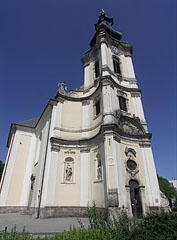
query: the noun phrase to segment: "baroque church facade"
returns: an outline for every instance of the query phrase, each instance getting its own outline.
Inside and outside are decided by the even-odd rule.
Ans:
[[[72,89],[67,93],[65,83],[60,83],[56,98],[50,100],[39,118],[17,123],[11,125],[7,146],[9,148],[0,187],[0,212],[26,212],[35,214],[39,217],[68,216],[85,216],[87,212],[87,206],[94,201],[97,207],[110,210],[111,214],[118,213],[123,204],[127,209],[128,215],[138,217],[151,211],[157,211],[161,208],[166,206],[160,192],[151,146],[151,135],[148,131],[147,125],[143,110],[141,98],[141,91],[138,87],[132,62],[132,47],[126,42],[121,41],[122,34],[112,29],[113,19],[107,17],[103,9],[95,26],[95,33],[90,43],[90,50],[84,54],[82,60],[84,68],[84,84],[80,88]]]

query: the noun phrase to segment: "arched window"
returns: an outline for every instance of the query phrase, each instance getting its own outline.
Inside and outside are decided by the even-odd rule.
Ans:
[[[98,78],[100,74],[99,63],[98,59],[95,63],[95,78]]]
[[[114,57],[113,58],[113,62],[114,72],[120,74],[121,74],[120,64],[120,60],[118,58]]]

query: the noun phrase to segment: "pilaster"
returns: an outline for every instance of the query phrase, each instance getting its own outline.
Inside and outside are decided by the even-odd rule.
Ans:
[[[58,146],[52,146],[51,151],[51,156],[49,169],[48,180],[47,188],[46,201],[45,205],[48,206],[53,206],[54,204],[55,199],[56,185],[57,172],[58,168],[59,155],[59,151],[60,151]]]
[[[60,132],[61,127],[62,115],[62,109],[64,101],[65,100],[61,98],[57,98],[58,102],[57,106],[55,110],[56,114],[54,126],[54,132],[53,130],[54,137],[60,137],[60,134],[61,130]]]
[[[83,101],[82,104],[82,128],[83,130],[85,129],[89,129],[90,125],[90,101]],[[82,131],[82,136],[85,137],[89,137],[90,135],[90,133],[88,131]]]
[[[159,206],[160,204],[160,194],[158,182],[156,172],[153,156],[151,147],[149,146],[145,147],[141,147],[142,158],[144,169],[145,177],[146,181],[147,189],[149,200],[150,206]]]
[[[108,52],[107,47],[107,45],[104,39],[101,39],[101,53],[102,67],[105,66],[109,65],[108,64],[108,55],[107,50]]]
[[[81,161],[80,176],[81,174],[80,183],[80,206],[84,206],[86,207],[90,201],[90,182],[90,150],[88,149],[84,149],[86,150],[81,150]]]

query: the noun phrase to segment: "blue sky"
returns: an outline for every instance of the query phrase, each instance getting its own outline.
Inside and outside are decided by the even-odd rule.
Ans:
[[[142,99],[146,118],[148,123],[149,131],[152,132],[152,144],[155,161],[158,174],[167,178],[177,177],[176,152],[176,35],[176,0],[108,0],[85,1],[77,0],[73,1],[45,0],[7,0],[0,2],[0,106],[0,158],[4,163],[7,152],[6,144],[11,123],[18,122],[40,116],[45,106],[50,98],[54,98],[57,90],[57,83],[60,81],[66,81],[69,89],[73,87],[79,87],[83,82],[83,67],[80,59],[89,48],[89,43],[95,31],[94,26],[98,19],[102,7],[109,17],[113,17],[114,21],[114,29],[123,33],[122,41],[126,41],[133,46],[133,59],[135,70],[137,80],[142,91]]]

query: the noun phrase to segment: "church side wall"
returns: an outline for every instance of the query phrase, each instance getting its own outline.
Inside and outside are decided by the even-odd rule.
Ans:
[[[14,167],[12,177],[11,175],[9,190],[6,202],[6,204],[12,206],[16,206],[20,205],[20,202],[25,174],[27,164],[28,156],[30,148],[31,140],[32,136],[23,134],[20,137],[20,141],[19,141],[17,153],[16,158],[14,163]]]
[[[10,146],[7,157],[5,165],[4,171],[6,170],[6,172],[4,172],[3,173],[4,180],[3,183],[1,178],[1,188],[0,201],[0,205],[3,206],[7,206],[7,203],[6,203],[9,190],[9,188],[11,180],[13,173],[13,171],[15,163],[16,156],[20,139],[20,134],[17,130],[14,134],[14,139]]]

